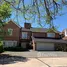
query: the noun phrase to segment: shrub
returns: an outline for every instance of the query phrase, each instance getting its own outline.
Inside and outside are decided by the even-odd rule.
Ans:
[[[0,53],[3,52],[3,41],[0,41]]]
[[[25,51],[28,50],[21,47],[17,47],[19,46],[15,47],[7,47],[3,49],[6,51]]]
[[[55,44],[55,50],[58,51],[67,51],[67,44]]]

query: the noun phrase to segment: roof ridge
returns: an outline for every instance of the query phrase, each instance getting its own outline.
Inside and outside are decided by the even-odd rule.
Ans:
[[[21,26],[17,24],[14,20],[9,20],[8,23],[11,21],[12,22],[20,28],[21,28]]]

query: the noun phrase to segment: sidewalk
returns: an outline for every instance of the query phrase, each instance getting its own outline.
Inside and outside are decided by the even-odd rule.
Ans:
[[[29,58],[35,58],[35,57],[39,58],[52,57],[67,57],[67,52],[55,51],[28,51],[24,52],[5,52],[2,54],[9,54],[15,56],[21,56]]]

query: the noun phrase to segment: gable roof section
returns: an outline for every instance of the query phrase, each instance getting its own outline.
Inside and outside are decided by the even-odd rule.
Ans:
[[[47,32],[48,28],[30,28],[30,31],[35,32]],[[61,33],[58,31],[56,31],[56,33]]]
[[[30,31],[35,32],[46,32],[47,30],[47,28],[30,28]]]
[[[17,27],[21,28],[21,26],[17,24],[17,23],[12,20],[9,20],[8,23],[10,22],[14,23]]]

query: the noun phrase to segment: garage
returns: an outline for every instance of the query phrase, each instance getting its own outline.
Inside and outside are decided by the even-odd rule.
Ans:
[[[54,43],[49,43],[41,42],[37,42],[36,45],[36,50],[48,50],[46,51],[50,50],[54,50]]]

